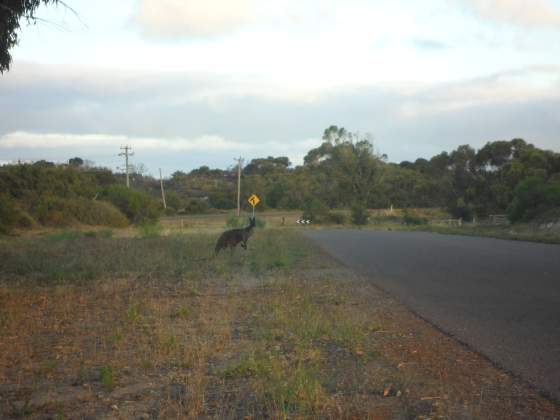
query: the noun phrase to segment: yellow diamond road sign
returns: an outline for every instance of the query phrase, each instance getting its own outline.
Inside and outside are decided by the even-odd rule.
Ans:
[[[260,200],[257,195],[253,194],[249,197],[248,201],[254,208],[260,201]]]

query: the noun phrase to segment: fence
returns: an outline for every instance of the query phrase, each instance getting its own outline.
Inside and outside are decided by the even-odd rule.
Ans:
[[[508,220],[506,215],[504,214],[496,214],[492,215],[489,215],[489,223],[495,225],[505,225],[509,224],[509,220]]]
[[[444,224],[450,226],[462,226],[463,222],[462,218],[455,219],[449,218],[451,219],[436,219],[431,221],[431,224]]]

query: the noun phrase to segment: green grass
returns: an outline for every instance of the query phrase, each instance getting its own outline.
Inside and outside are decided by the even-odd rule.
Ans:
[[[168,236],[158,236],[146,235],[140,238],[122,238],[112,237],[108,230],[94,234],[65,231],[43,237],[25,238],[16,238],[0,241],[0,280],[36,284],[52,284],[85,283],[100,279],[121,278],[131,276],[169,281],[200,280],[221,275],[229,277],[248,272],[259,275],[274,269],[287,269],[304,261],[310,253],[311,245],[294,232],[270,229],[265,232],[256,231],[248,243],[248,250],[237,247],[232,255],[228,250],[214,257],[213,252],[217,234],[179,234]]]
[[[100,370],[100,379],[102,384],[105,389],[110,391],[110,390],[114,389],[116,378],[116,373],[114,368],[110,366],[102,366]]]
[[[163,226],[159,223],[148,222],[144,222],[136,226],[139,233],[140,237],[145,238],[152,238],[157,237],[161,235],[163,231]]]

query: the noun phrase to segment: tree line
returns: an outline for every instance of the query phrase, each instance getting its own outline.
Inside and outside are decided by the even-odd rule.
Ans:
[[[243,197],[255,193],[263,199],[262,208],[287,209],[303,209],[313,213],[343,208],[399,208],[442,207],[455,217],[469,220],[495,214],[507,213],[512,221],[528,221],[538,217],[560,217],[560,154],[538,148],[522,139],[491,141],[478,150],[464,144],[449,152],[443,152],[429,159],[419,158],[413,162],[388,163],[387,156],[375,151],[371,135],[350,132],[335,125],[324,130],[322,144],[306,153],[303,165],[293,167],[287,157],[271,157],[254,159],[242,170],[242,187]],[[235,207],[236,169],[219,170],[203,166],[188,173],[177,170],[166,184],[176,207],[197,208],[194,203],[211,208],[230,209]]]
[[[444,208],[453,216],[468,220],[506,212],[512,222],[540,219],[557,219],[560,215],[560,154],[538,148],[522,139],[491,141],[478,150],[464,144],[449,152],[443,152],[430,158],[392,163],[375,149],[371,135],[351,132],[333,125],[324,130],[322,144],[308,151],[302,164],[294,167],[287,157],[270,157],[252,159],[242,170],[242,197],[255,193],[263,200],[258,209],[298,209],[317,221],[321,218],[335,218],[334,209],[351,209],[355,223],[366,223],[368,208]],[[124,175],[91,165],[80,158],[73,158],[63,165],[43,161],[27,164],[7,165],[0,167],[0,225],[33,226],[37,224],[60,226],[74,223],[122,225],[156,220],[161,214],[202,213],[209,211],[234,209],[237,204],[237,168],[215,169],[203,166],[188,172],[176,171],[164,182],[168,209],[164,212],[161,205],[159,180],[145,174],[145,168],[141,163],[131,175],[132,189],[124,188]],[[241,200],[248,211],[249,205]]]

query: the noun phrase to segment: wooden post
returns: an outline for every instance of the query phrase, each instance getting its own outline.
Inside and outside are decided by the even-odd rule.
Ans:
[[[159,169],[160,179],[160,183],[162,198],[163,206],[165,210],[166,208],[166,202],[164,189],[163,185],[162,172],[160,167]]]
[[[241,165],[243,160],[240,156],[237,160],[238,164],[238,174],[237,193],[237,215],[239,218],[240,214],[240,193],[241,173]]]
[[[125,158],[125,166],[126,180],[126,184],[127,188],[130,188],[129,171],[130,170],[129,157],[134,155],[135,154],[131,152],[132,148],[130,146],[126,145],[123,148],[122,145],[120,149],[124,151],[119,154],[119,156],[124,156]]]

